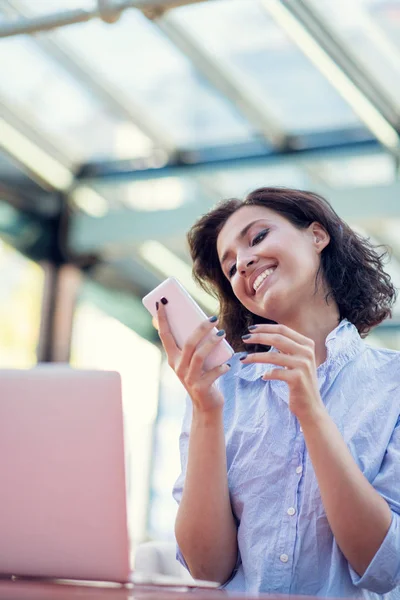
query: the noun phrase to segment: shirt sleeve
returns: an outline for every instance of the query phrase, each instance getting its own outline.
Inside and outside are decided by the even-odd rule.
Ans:
[[[390,441],[379,473],[372,483],[374,487],[387,502],[392,512],[392,519],[390,527],[382,543],[362,577],[361,577],[349,566],[351,577],[354,585],[360,588],[365,588],[379,594],[387,593],[400,585],[400,416]]]
[[[179,441],[179,445],[181,466],[181,472],[174,485],[172,494],[177,503],[180,503],[182,496],[184,483],[186,475],[188,452],[189,439],[192,416],[192,404],[189,396],[186,397],[186,407]],[[178,544],[176,544],[176,559],[190,572],[187,564]],[[231,575],[227,581],[223,583],[222,588],[226,586],[232,579],[235,575],[241,563],[240,551],[238,553],[237,562]]]

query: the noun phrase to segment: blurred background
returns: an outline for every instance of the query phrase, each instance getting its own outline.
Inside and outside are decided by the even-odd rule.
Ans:
[[[0,367],[28,368],[40,361],[70,361],[74,367],[115,369],[121,373],[126,418],[132,537],[135,544],[147,540],[172,540],[176,508],[170,490],[179,472],[178,440],[185,394],[174,374],[165,364],[156,333],[140,299],[167,276],[176,275],[210,315],[216,311],[215,302],[192,285],[185,233],[195,219],[224,197],[242,197],[257,186],[276,185],[308,189],[324,194],[341,216],[360,233],[393,248],[388,269],[396,286],[400,286],[400,0],[0,0]],[[400,350],[400,304],[391,319],[377,328],[368,338],[369,343]]]

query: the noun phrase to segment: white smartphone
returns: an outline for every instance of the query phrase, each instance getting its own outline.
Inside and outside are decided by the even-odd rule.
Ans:
[[[160,302],[161,298],[164,297],[169,301],[165,306],[168,323],[177,345],[181,349],[189,336],[201,323],[208,319],[208,317],[177,279],[171,276],[159,285],[142,299],[143,304],[152,315],[157,318],[156,302]],[[205,360],[204,366],[207,371],[228,361],[235,352],[224,338],[210,353]],[[214,328],[215,333],[218,328]]]

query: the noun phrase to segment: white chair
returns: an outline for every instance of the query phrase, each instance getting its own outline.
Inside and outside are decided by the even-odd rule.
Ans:
[[[159,575],[168,576],[180,579],[184,582],[192,582],[193,579],[189,573],[176,559],[176,545],[172,542],[160,542],[152,541],[140,544],[136,549],[134,570],[137,575],[144,576],[152,576]]]

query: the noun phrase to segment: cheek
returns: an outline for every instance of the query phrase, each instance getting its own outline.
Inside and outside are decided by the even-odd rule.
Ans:
[[[251,300],[247,294],[245,284],[242,278],[238,276],[238,278],[234,277],[231,282],[232,290],[234,294],[241,304],[250,310],[249,304],[249,300],[251,304]]]
[[[231,279],[231,284],[232,290],[236,297],[239,298],[243,297],[244,291],[243,281],[242,278],[241,278],[236,275]]]

